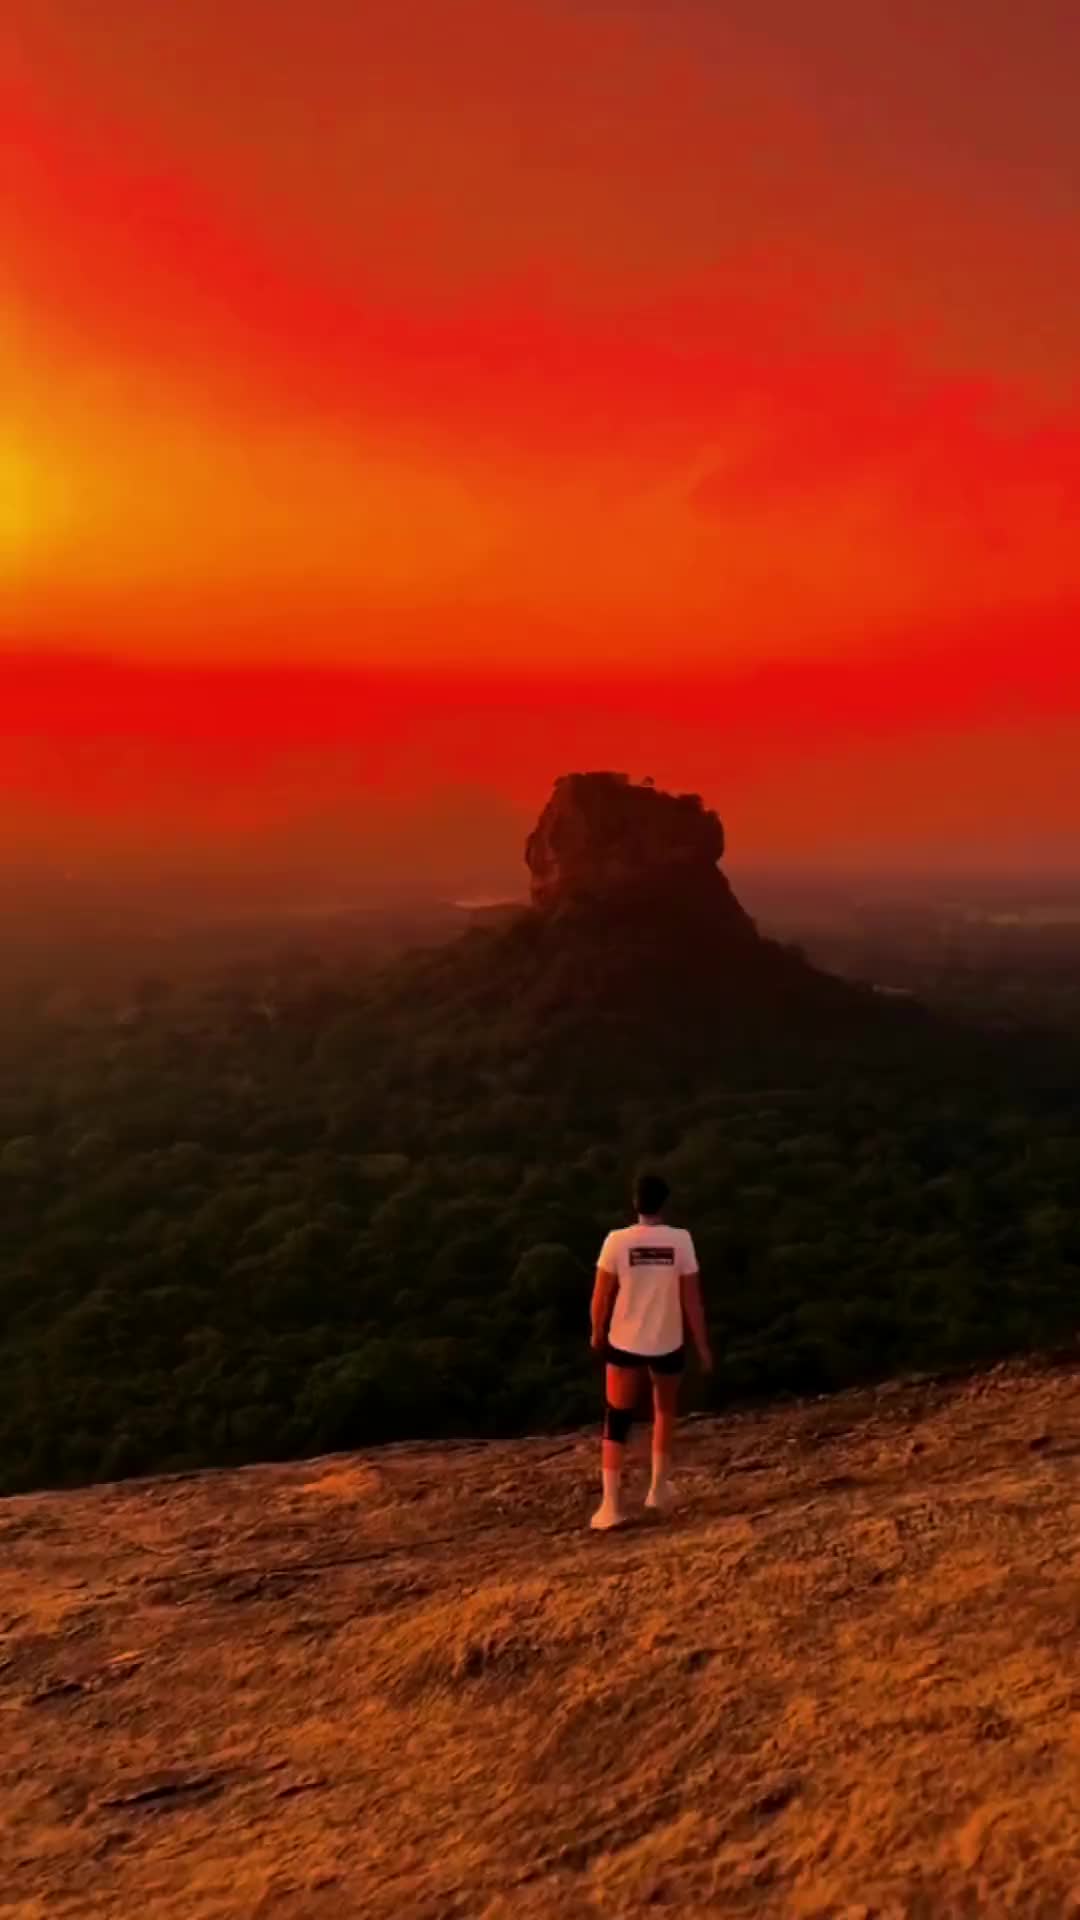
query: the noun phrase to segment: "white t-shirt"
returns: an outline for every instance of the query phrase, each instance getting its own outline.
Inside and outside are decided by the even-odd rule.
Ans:
[[[609,1233],[599,1255],[598,1266],[618,1279],[618,1289],[609,1331],[610,1344],[625,1351],[648,1356],[671,1353],[684,1344],[680,1277],[697,1271],[697,1260],[690,1232],[680,1227],[640,1223]]]

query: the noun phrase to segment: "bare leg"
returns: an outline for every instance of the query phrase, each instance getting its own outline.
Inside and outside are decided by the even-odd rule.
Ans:
[[[652,1456],[652,1479],[646,1502],[648,1507],[664,1511],[671,1505],[672,1493],[669,1476],[680,1383],[679,1375],[655,1374],[652,1378],[654,1409]]]
[[[593,1516],[591,1523],[594,1530],[605,1530],[619,1525],[624,1517],[621,1502],[621,1482],[626,1449],[625,1442],[613,1439],[605,1433],[602,1445],[603,1500],[601,1506]],[[608,1365],[606,1369],[605,1386],[607,1403],[610,1407],[632,1413],[635,1406],[639,1386],[638,1369]]]

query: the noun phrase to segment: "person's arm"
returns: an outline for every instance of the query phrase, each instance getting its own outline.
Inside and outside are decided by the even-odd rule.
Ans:
[[[595,1351],[602,1352],[607,1345],[608,1330],[618,1288],[618,1276],[599,1265],[596,1272],[591,1309],[591,1322],[592,1326],[591,1345]]]
[[[703,1373],[712,1372],[713,1361],[706,1323],[699,1271],[695,1270],[681,1274],[680,1279],[680,1289],[684,1321],[689,1328]]]

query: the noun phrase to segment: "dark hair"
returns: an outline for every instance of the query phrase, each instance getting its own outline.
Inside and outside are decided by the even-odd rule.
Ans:
[[[636,1180],[634,1190],[634,1204],[639,1213],[649,1217],[659,1214],[669,1197],[669,1187],[663,1177],[655,1173],[642,1173]]]

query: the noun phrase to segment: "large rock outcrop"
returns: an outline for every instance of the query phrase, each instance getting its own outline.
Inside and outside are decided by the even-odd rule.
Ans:
[[[582,906],[614,907],[662,902],[721,917],[731,929],[752,934],[752,926],[718,867],[725,845],[723,824],[696,794],[671,795],[648,783],[634,784],[624,773],[571,773],[559,779],[525,847],[533,907],[547,913]]]
[[[437,1056],[450,1034],[474,1034],[477,1054],[500,1060],[499,1071],[538,1071],[546,1084],[559,1072],[575,1087],[601,1084],[614,1075],[620,1087],[647,1090],[659,1083],[693,1086],[752,1059],[755,1072],[779,1045],[787,1072],[793,1055],[834,1059],[841,1039],[865,1053],[880,1038],[891,1059],[900,1015],[863,989],[817,970],[802,954],[763,935],[738,901],[718,863],[725,846],[722,824],[697,795],[672,795],[616,772],[572,773],[559,779],[525,847],[533,902],[449,945],[404,961],[387,986],[385,1020],[391,1032],[408,1033],[409,1058],[429,1045]]]
[[[597,1543],[586,1528],[597,1452],[593,1431],[469,1446],[398,1448],[9,1499],[0,1506],[4,1767],[0,1771],[0,1867],[8,1915],[66,1920],[224,1920],[224,1916],[385,1920],[466,1914],[564,1920],[585,1914],[753,1914],[757,1920],[1076,1915],[1080,1829],[1077,1788],[1076,1457],[1080,1434],[1075,1372],[1015,1368],[968,1382],[912,1384],[694,1421],[679,1437],[689,1518]],[[633,1602],[598,1659],[597,1600],[633,1581]],[[642,1464],[627,1469],[640,1499]]]

